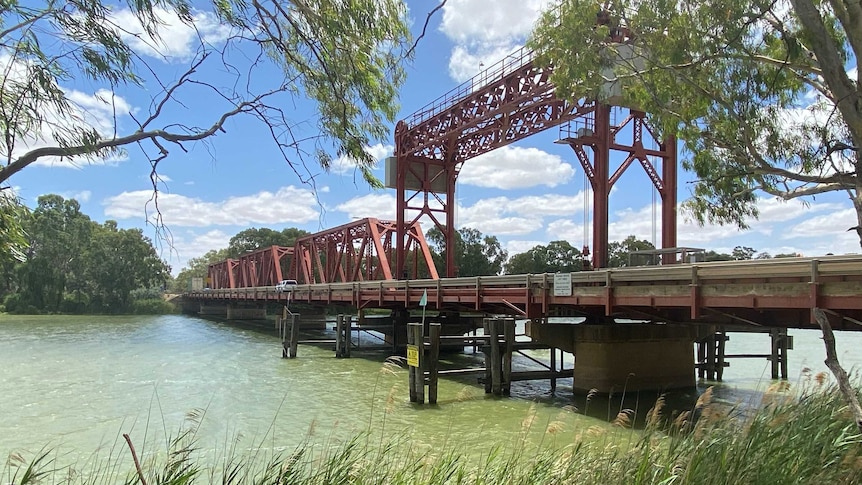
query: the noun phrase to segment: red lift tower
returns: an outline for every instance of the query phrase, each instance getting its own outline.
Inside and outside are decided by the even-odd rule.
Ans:
[[[428,105],[395,126],[395,155],[387,162],[387,186],[397,188],[397,274],[401,275],[405,267],[406,228],[427,215],[444,236],[447,249],[454,247],[456,230],[454,213],[456,182],[461,166],[469,159],[569,121],[583,129],[560,141],[572,147],[590,182],[594,193],[593,226],[593,268],[607,267],[608,254],[608,196],[613,185],[627,168],[637,161],[646,171],[662,200],[662,248],[676,247],[676,140],[655,140],[655,133],[645,122],[643,113],[631,109],[622,123],[612,124],[611,106],[584,99],[575,103],[556,98],[550,78],[551,70],[534,66],[532,51],[521,49]],[[447,251],[445,277],[457,276],[454,251]],[[611,174],[611,152],[623,152],[626,160]],[[645,137],[651,137],[653,142],[645,146]]]

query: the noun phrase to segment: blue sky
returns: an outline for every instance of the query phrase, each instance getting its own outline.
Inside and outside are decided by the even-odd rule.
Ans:
[[[250,118],[238,118],[207,144],[189,145],[187,153],[175,148],[160,166],[160,205],[165,224],[172,234],[173,250],[162,244],[163,255],[176,273],[191,258],[228,245],[229,237],[248,227],[298,227],[313,232],[364,217],[395,219],[395,190],[371,190],[344,160],[337,160],[329,174],[310,166],[309,174],[315,175],[316,193],[288,167],[260,123]],[[570,148],[553,143],[560,135],[556,128],[464,163],[457,189],[457,224],[497,236],[511,255],[553,240],[565,239],[578,248],[592,239],[585,231],[584,174]],[[402,119],[522,45],[545,0],[451,0],[431,19],[426,35],[420,42],[401,93]],[[792,252],[810,256],[859,252],[859,242],[847,228],[856,224],[852,206],[845,194],[836,193],[802,201],[781,202],[763,193],[759,205],[762,216],[746,232],[730,227],[699,227],[680,215],[678,244],[729,252],[738,244],[774,254]],[[147,202],[152,194],[147,158],[133,146],[123,156],[77,164],[49,162],[29,167],[8,181],[31,207],[40,194],[56,193],[80,201],[84,212],[97,221],[116,219],[121,227],[139,227],[156,239],[156,230],[146,222],[154,210]],[[633,166],[615,186],[610,199],[610,238],[617,241],[631,234],[660,244],[659,208],[648,180],[640,166]],[[161,46],[133,43],[139,54],[165,78],[176,77],[187,68],[199,38],[191,30],[166,17]],[[112,113],[100,99],[111,99],[100,87],[70,82],[67,88],[92,123],[109,127],[113,124]],[[117,92],[113,99],[118,107],[117,128],[121,135],[134,129],[132,114],[146,112],[152,93],[138,88]],[[212,99],[192,96],[168,113],[189,124],[207,124],[218,107]],[[299,134],[314,136],[315,112],[301,94],[283,102]],[[198,30],[206,42],[218,43],[225,33],[207,11],[196,11]],[[409,1],[415,36],[421,31],[426,15],[437,2]],[[392,153],[392,138],[367,149],[380,162],[375,174],[383,180],[383,159]],[[680,173],[679,200],[688,198],[690,174]],[[207,73],[215,84],[221,81],[218,69]]]

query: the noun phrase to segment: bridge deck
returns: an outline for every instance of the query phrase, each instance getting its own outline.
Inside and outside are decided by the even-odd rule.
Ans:
[[[300,302],[320,305],[347,304],[362,308],[418,308],[422,295],[427,292],[427,308],[502,313],[535,319],[556,315],[585,317],[593,319],[626,318],[679,323],[701,322],[772,327],[814,328],[810,310],[816,306],[841,319],[835,322],[835,329],[862,330],[862,255],[685,264],[630,268],[617,268],[571,273],[571,295],[560,296],[567,288],[555,287],[555,274],[489,276],[432,280],[395,280],[324,284],[299,285],[290,293],[277,293],[274,287],[205,290],[186,293],[188,299],[213,302]]]

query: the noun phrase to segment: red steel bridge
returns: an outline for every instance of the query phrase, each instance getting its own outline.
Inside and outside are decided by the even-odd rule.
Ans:
[[[642,166],[662,200],[662,249],[676,247],[677,178],[675,140],[659,140],[642,112],[615,108],[628,113],[617,121],[611,118],[612,106],[591,101],[572,102],[556,98],[549,70],[534,65],[532,52],[523,48],[396,124],[394,154],[387,162],[387,185],[396,188],[398,205],[395,221],[364,219],[298,239],[294,247],[273,246],[209,266],[208,291],[192,292],[188,297],[204,300],[281,301],[287,295],[274,293],[274,284],[283,279],[296,279],[299,285],[292,295],[294,301],[351,303],[357,307],[412,307],[426,290],[432,307],[513,313],[533,319],[568,311],[598,319],[618,315],[665,321],[685,322],[705,320],[772,326],[809,326],[811,308],[821,306],[837,316],[837,328],[862,329],[862,287],[862,256],[727,263],[678,264],[673,250],[665,252],[660,266],[635,269],[606,269],[608,238],[608,199],[612,186],[633,164]],[[572,274],[572,296],[553,295],[552,275],[524,275],[458,279],[453,250],[447,252],[441,280],[418,222],[424,218],[444,234],[446,248],[455,248],[454,202],[457,176],[464,163],[474,157],[564,123],[567,128],[561,142],[569,145],[584,170],[593,191],[592,271]],[[612,152],[620,162],[612,172]]]
[[[388,308],[406,333],[407,310],[417,308],[424,295],[429,309],[444,313],[477,312],[515,316],[532,321],[531,337],[538,342],[576,354],[575,387],[610,389],[624,381],[630,389],[693,386],[693,368],[721,369],[723,357],[724,325],[773,332],[772,364],[786,363],[787,328],[815,328],[814,309],[823,309],[835,329],[862,330],[862,255],[707,263],[677,262],[677,164],[675,139],[660,139],[642,112],[588,100],[568,101],[556,97],[549,70],[534,65],[532,52],[522,49],[396,124],[394,156],[387,160],[386,186],[396,189],[397,211],[395,221],[361,220],[299,239],[293,247],[272,246],[209,266],[209,289],[187,293],[187,303],[226,308],[295,302],[321,306],[343,303],[359,309]],[[455,260],[455,193],[459,170],[469,159],[559,125],[563,127],[560,142],[570,146],[584,171],[593,193],[592,270],[572,273],[459,278]],[[649,267],[608,269],[608,198],[612,188],[626,170],[641,165],[661,201],[661,264]],[[436,268],[418,222],[427,220],[445,236],[444,268]],[[553,316],[583,318],[584,326],[549,322]],[[298,280],[291,292],[276,292],[275,284],[282,279]],[[694,361],[691,344],[697,341],[707,356]],[[653,325],[590,325],[621,322],[644,321]],[[608,41],[626,43],[625,30],[615,29],[619,37]]]

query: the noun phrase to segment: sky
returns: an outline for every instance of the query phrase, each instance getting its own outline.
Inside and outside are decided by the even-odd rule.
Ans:
[[[115,220],[121,228],[140,228],[153,239],[175,275],[190,259],[227,246],[233,234],[250,227],[277,229],[295,227],[315,232],[366,217],[395,220],[395,189],[371,189],[346,160],[336,160],[328,173],[314,167],[299,175],[287,165],[261,124],[250,118],[237,118],[208,143],[188,146],[188,152],[172,147],[170,157],[159,165],[159,206],[169,239],[153,227],[152,183],[147,155],[134,147],[109,159],[72,164],[48,160],[29,167],[8,181],[31,208],[40,195],[54,193],[79,201],[83,212],[96,221]],[[589,206],[585,205],[586,178],[571,149],[553,142],[561,136],[558,128],[550,130],[465,162],[458,178],[456,224],[496,236],[511,256],[554,240],[566,240],[578,248],[591,243]],[[522,45],[547,0],[451,0],[430,19],[425,36],[419,41],[413,61],[407,67],[408,78],[400,91],[400,119],[405,118]],[[679,216],[678,244],[729,253],[738,245],[773,254],[798,253],[807,256],[861,252],[858,239],[848,228],[856,224],[852,205],[846,194],[832,193],[800,201],[781,201],[763,193],[758,203],[761,218],[750,221],[747,231],[727,226],[698,226],[685,213]],[[635,164],[615,185],[610,196],[610,241],[621,240],[632,234],[660,246],[660,200],[642,169]],[[227,33],[205,9],[194,11],[198,33],[165,15],[161,45],[143,42],[139,36],[128,38],[137,53],[165,78],[176,77],[189,67],[198,39],[215,44]],[[133,129],[135,117],[149,108],[153,91],[141,90],[112,93],[70,79],[65,88],[91,123],[109,128],[115,118],[121,135]],[[285,108],[300,136],[314,136],[314,108],[300,95],[286,101]],[[201,97],[173,107],[174,113],[190,125],[212,118],[213,100]],[[435,1],[409,0],[413,34],[418,36]],[[373,174],[383,181],[383,160],[393,152],[392,136],[366,149],[379,162]],[[689,197],[691,174],[680,172],[678,199],[682,201]],[[129,26],[135,22],[126,12],[117,11],[118,20]],[[217,85],[219,71],[208,73]],[[105,101],[113,98],[117,113]],[[303,175],[314,175],[313,186]],[[612,173],[620,160],[612,160]]]

